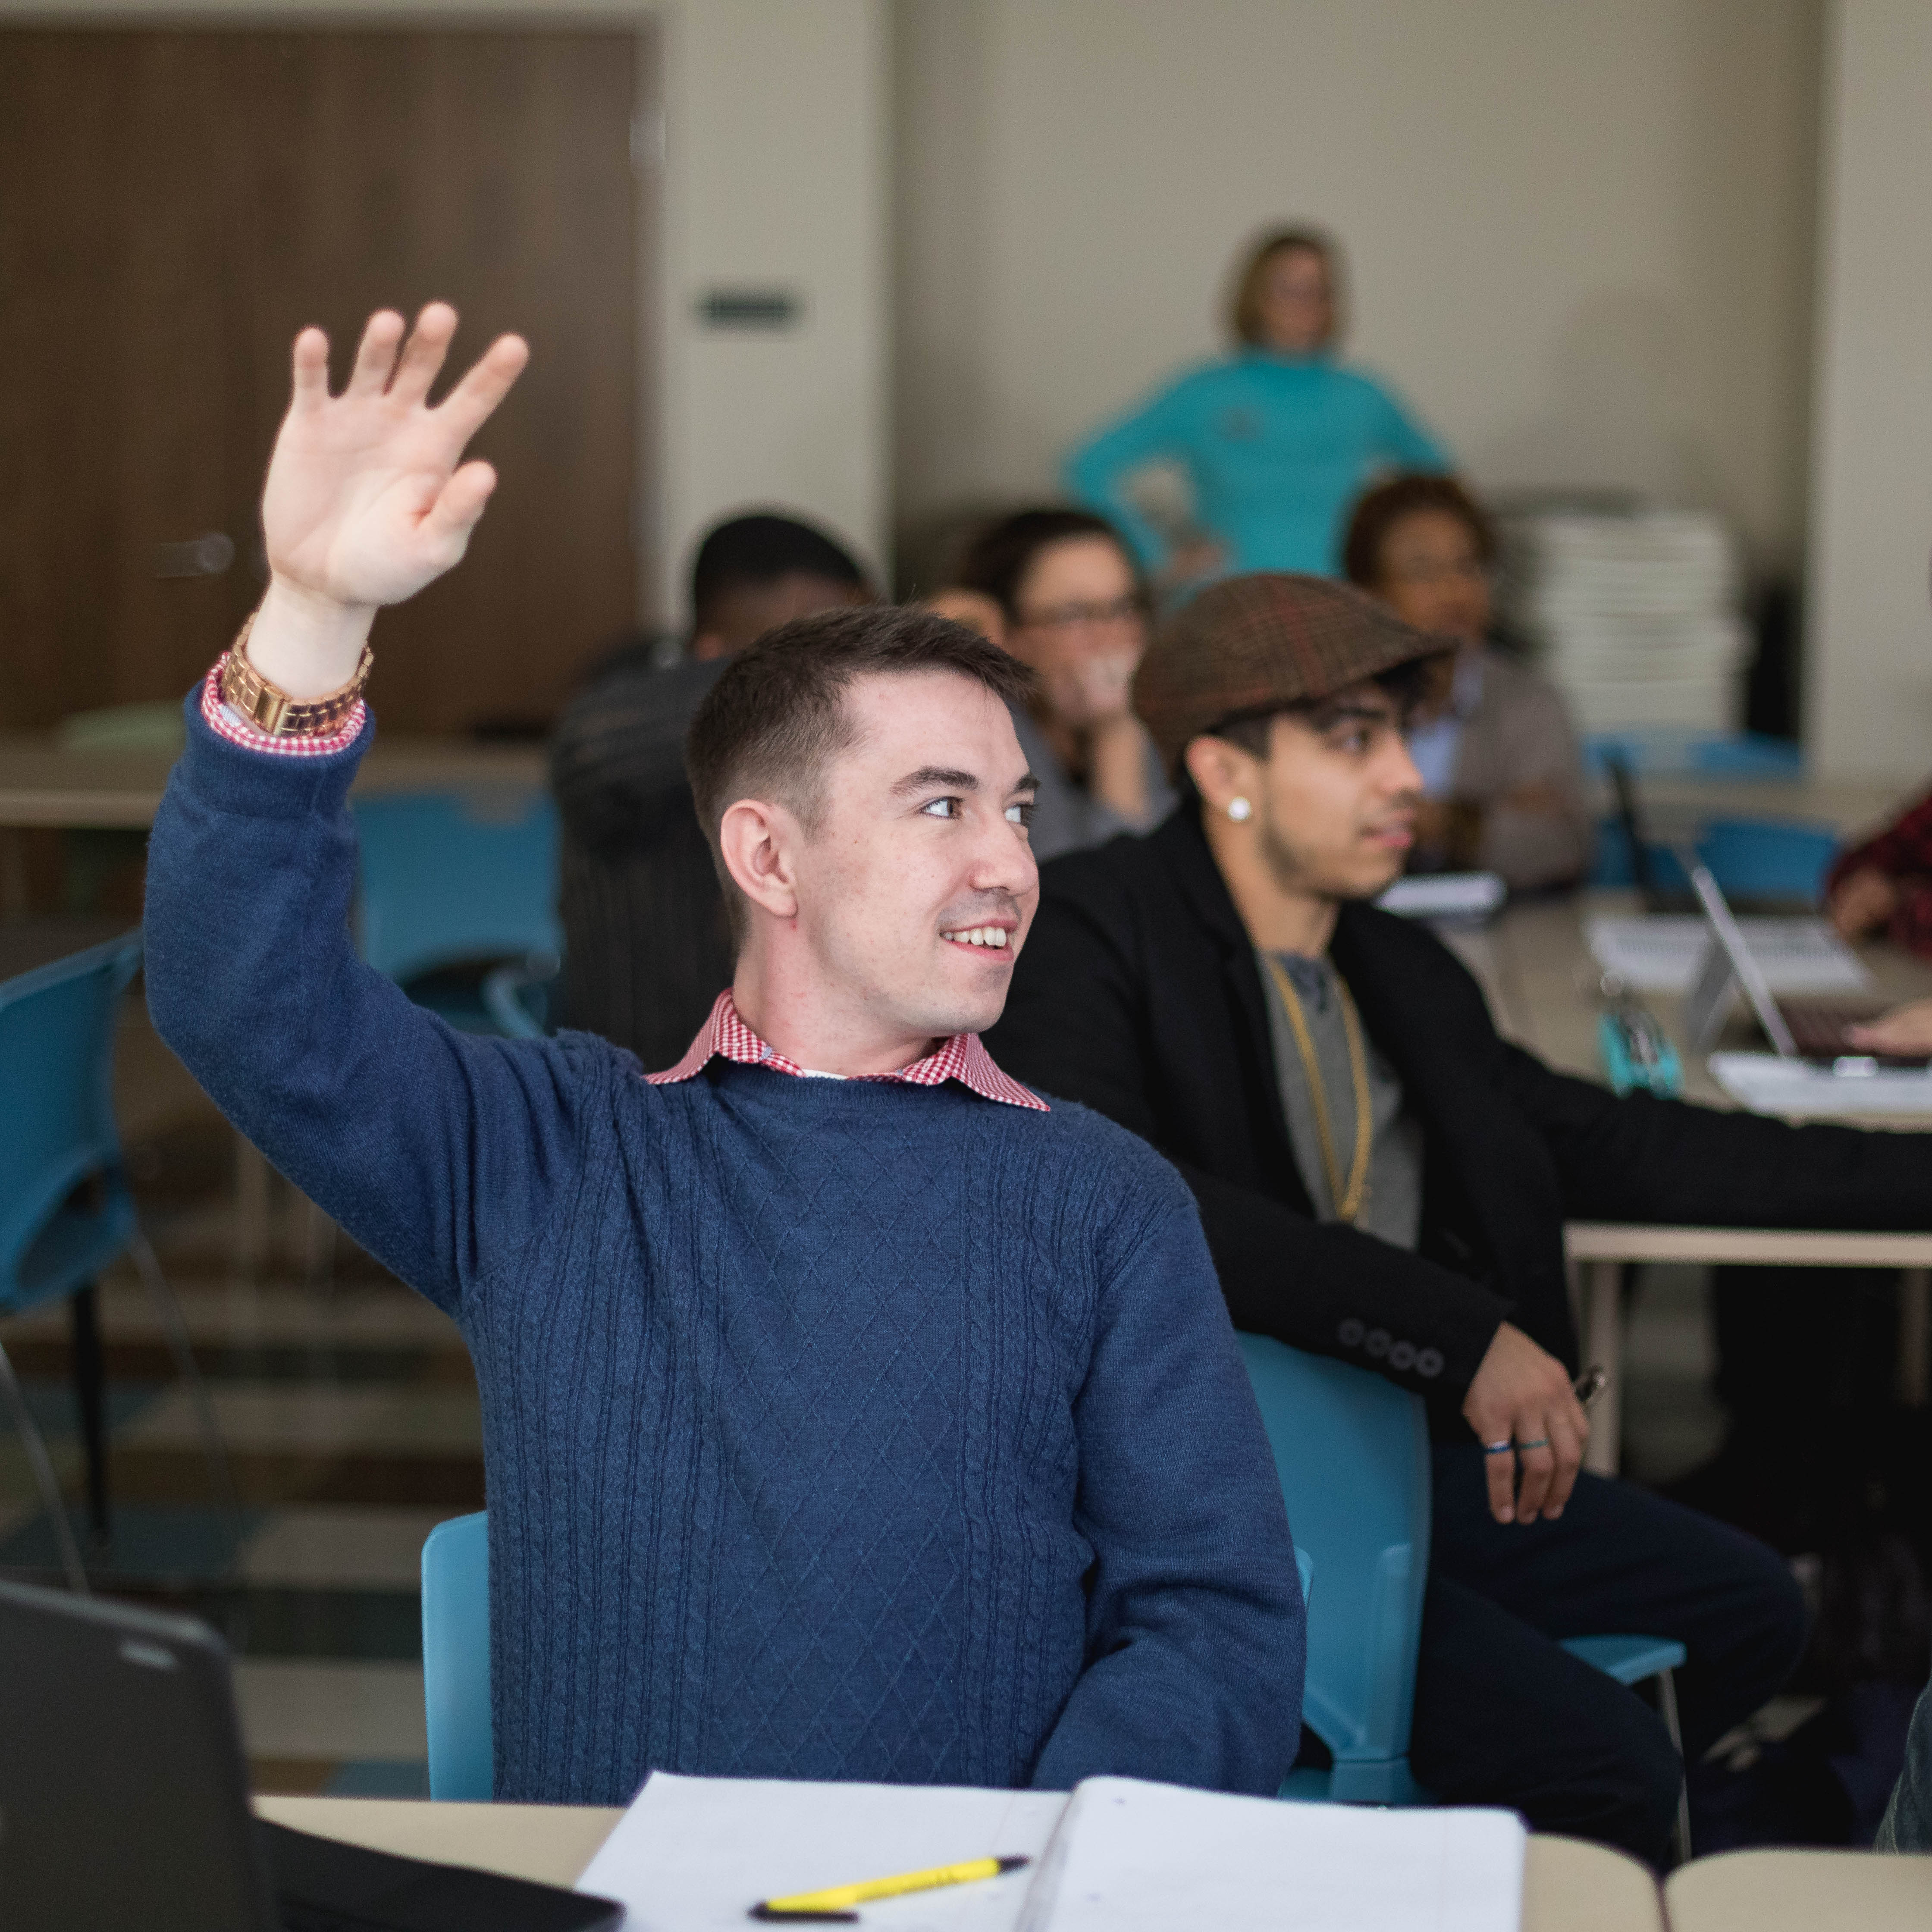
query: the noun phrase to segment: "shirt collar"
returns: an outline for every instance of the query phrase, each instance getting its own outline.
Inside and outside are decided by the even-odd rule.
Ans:
[[[959,1034],[946,1039],[932,1054],[894,1072],[860,1077],[876,1082],[934,1087],[956,1079],[980,1098],[1037,1111],[1050,1111],[1045,1102],[999,1069],[977,1034]],[[652,1084],[674,1084],[692,1079],[716,1058],[796,1076],[806,1076],[808,1070],[773,1048],[747,1025],[737,1010],[731,990],[723,991],[686,1055],[673,1068],[646,1076]]]

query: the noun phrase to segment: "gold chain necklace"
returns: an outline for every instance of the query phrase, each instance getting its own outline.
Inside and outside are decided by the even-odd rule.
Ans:
[[[1288,975],[1278,958],[1270,953],[1264,956],[1287,1016],[1302,1064],[1312,1105],[1324,1169],[1337,1218],[1347,1223],[1356,1223],[1367,1202],[1373,1130],[1365,1049],[1358,1016],[1346,982],[1335,975],[1350,1065],[1355,1108],[1355,1136],[1351,1168],[1345,1188],[1338,1162],[1325,1087],[1303,1007]]]

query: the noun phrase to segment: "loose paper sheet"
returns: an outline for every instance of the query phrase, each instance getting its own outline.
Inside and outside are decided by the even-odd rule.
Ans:
[[[1219,1796],[1126,1779],[1094,1778],[1077,1790],[1030,1894],[1018,1932],[1173,1932],[1183,1927],[1251,1932],[1520,1932],[1526,1831],[1514,1814],[1484,1809],[1378,1810]]]
[[[1880,1067],[1866,1075],[1840,1075],[1823,1066],[1766,1054],[1726,1052],[1710,1055],[1707,1064],[1714,1079],[1730,1096],[1750,1111],[1767,1114],[1836,1118],[1932,1114],[1932,1072]]]
[[[1635,917],[1594,915],[1585,924],[1591,953],[1604,970],[1616,973],[1634,992],[1686,994],[1694,985],[1713,936],[1702,916]],[[1772,993],[1792,994],[1862,991],[1870,985],[1870,976],[1858,958],[1825,922],[1815,919],[1740,918],[1737,922],[1753,958],[1760,964]]]
[[[960,1788],[690,1778],[655,1773],[580,1879],[577,1889],[624,1903],[628,1932],[752,1932],[748,1912],[760,1900],[986,1856],[1040,1856],[1067,1801],[1066,1794]],[[861,1922],[881,1932],[1012,1932],[1033,1872],[1031,1867],[994,1879],[913,1894],[863,1907]]]
[[[624,1902],[627,1932],[750,1932],[749,1910],[760,1900],[985,1856],[1030,1856],[1034,1866],[1001,1877],[864,1906],[860,1920],[876,1932],[1169,1932],[1198,1927],[1216,1932],[1520,1932],[1525,1830],[1514,1814],[1479,1810],[1382,1811],[1236,1798],[1126,1779],[1089,1779],[1070,1802],[1063,1793],[686,1778],[655,1774],[580,1880],[579,1889]]]

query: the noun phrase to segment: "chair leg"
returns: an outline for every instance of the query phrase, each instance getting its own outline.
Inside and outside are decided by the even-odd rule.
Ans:
[[[1672,1671],[1666,1670],[1657,1674],[1658,1708],[1669,1736],[1682,1761],[1683,1749]],[[1692,1856],[1688,1792],[1688,1763],[1684,1764],[1684,1780],[1679,1786],[1676,1822],[1672,1838],[1672,1847],[1678,1864],[1688,1862]]]
[[[86,1455],[86,1480],[89,1529],[98,1550],[106,1546],[112,1536],[109,1489],[109,1450],[104,1357],[99,1330],[98,1294],[95,1285],[89,1282],[69,1297],[72,1376]]]
[[[69,1588],[78,1595],[90,1594],[84,1564],[67,1511],[67,1506],[43,1436],[33,1418],[4,1346],[0,1345],[0,1400],[4,1400],[20,1437],[46,1513],[48,1516]]]
[[[189,1390],[218,1503],[230,1515],[232,1527],[231,1561],[239,1559],[242,1538],[241,1504],[206,1381],[196,1363],[184,1313],[144,1231],[137,1227],[129,1248],[145,1288],[159,1316],[177,1370]]]

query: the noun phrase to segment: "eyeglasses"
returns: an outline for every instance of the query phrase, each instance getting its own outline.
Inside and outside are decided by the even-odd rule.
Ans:
[[[1431,587],[1450,581],[1486,585],[1490,580],[1490,568],[1479,560],[1472,558],[1447,562],[1417,561],[1394,566],[1387,572],[1388,582],[1412,587]]]
[[[1137,592],[1106,603],[1072,602],[1018,615],[1018,622],[1023,628],[1061,630],[1083,627],[1120,626],[1143,622],[1148,613],[1147,599]]]

